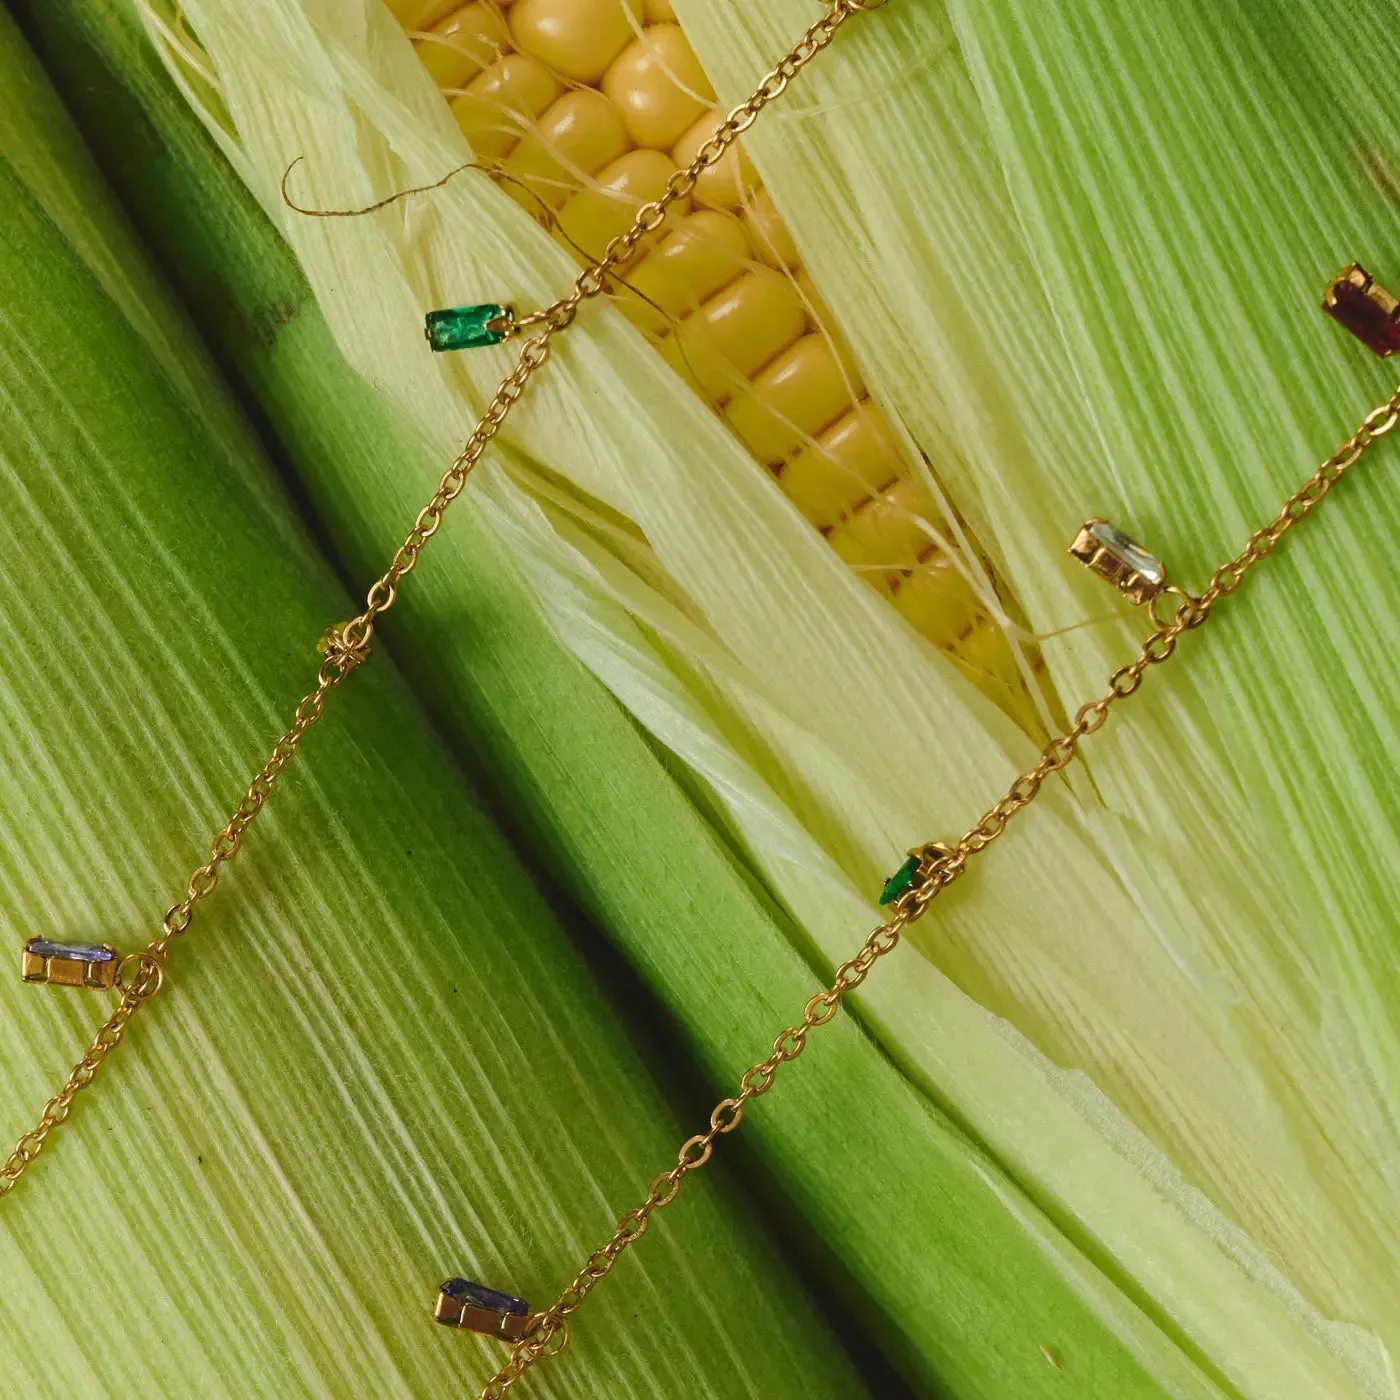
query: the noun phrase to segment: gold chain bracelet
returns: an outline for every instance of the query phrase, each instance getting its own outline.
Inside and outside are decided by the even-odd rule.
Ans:
[[[1080,707],[1071,726],[1052,740],[980,820],[951,845],[933,841],[912,849],[881,895],[891,912],[806,1006],[801,1020],[776,1036],[771,1054],[741,1074],[738,1093],[715,1104],[707,1129],[682,1143],[674,1166],[654,1179],[643,1202],[620,1217],[612,1234],[544,1312],[532,1313],[523,1301],[456,1278],[440,1287],[435,1316],[440,1321],[513,1342],[506,1364],[478,1391],[478,1400],[498,1400],[536,1363],[557,1357],[569,1343],[568,1321],[629,1247],[645,1234],[653,1214],[675,1200],[686,1177],[709,1162],[716,1140],[740,1126],[747,1104],[770,1091],[782,1066],[804,1053],[810,1032],[834,1019],[845,996],[863,983],[877,961],[897,947],[905,929],[966,871],[969,860],[1001,837],[1011,819],[1035,800],[1047,779],[1073,762],[1082,740],[1104,726],[1114,705],[1136,693],[1150,667],[1171,659],[1184,632],[1200,627],[1296,524],[1303,521],[1371,445],[1400,421],[1399,388],[1289,497],[1271,523],[1253,533],[1243,551],[1216,569],[1199,596],[1168,584],[1162,563],[1104,520],[1087,521],[1069,551],[1139,604],[1147,605],[1154,627],[1135,660],[1113,672],[1104,695]],[[609,289],[609,278],[666,220],[670,212],[852,16],[881,8],[888,0],[829,0],[827,10],[765,77],[748,100],[732,110],[687,166],[673,172],[658,200],[641,206],[630,229],[609,241],[603,256],[580,271],[570,294],[525,317],[506,304],[430,312],[426,331],[435,350],[495,344],[537,327],[383,574],[368,590],[363,613],[326,630],[315,687],[298,702],[293,719],[186,885],[184,895],[164,916],[159,937],[123,959],[108,945],[92,947],[31,939],[24,948],[22,973],[26,981],[121,990],[121,998],[58,1093],[47,1102],[35,1127],[21,1136],[0,1171],[0,1201],[9,1196],[123,1037],[136,1013],[164,988],[171,944],[190,930],[197,904],[215,891],[222,867],[230,862],[333,692],[368,658],[376,620],[387,611],[473,469],[538,370],[550,357],[553,337],[571,327],[582,304]],[[1329,285],[1324,308],[1380,355],[1400,348],[1400,305],[1354,263]]]

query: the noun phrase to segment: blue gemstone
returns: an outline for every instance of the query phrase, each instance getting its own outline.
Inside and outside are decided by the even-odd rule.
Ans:
[[[25,946],[25,951],[32,955],[45,958],[54,957],[77,960],[88,963],[105,963],[115,960],[117,955],[113,949],[100,945],[71,944],[35,938],[28,941]]]
[[[440,1292],[449,1297],[462,1300],[491,1311],[513,1315],[525,1316],[529,1314],[529,1306],[525,1301],[460,1278],[451,1278],[441,1285]]]

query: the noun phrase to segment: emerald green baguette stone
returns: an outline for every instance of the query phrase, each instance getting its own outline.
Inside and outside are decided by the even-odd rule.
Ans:
[[[426,335],[433,352],[440,352],[487,347],[502,343],[513,320],[512,308],[496,304],[482,304],[430,311],[426,317]]]
[[[895,902],[912,887],[921,863],[921,857],[913,854],[906,862],[884,885],[880,900],[882,906]]]

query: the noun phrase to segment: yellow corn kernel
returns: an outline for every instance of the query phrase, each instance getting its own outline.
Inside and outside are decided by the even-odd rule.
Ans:
[[[668,334],[654,342],[659,353],[667,363],[687,384],[700,399],[713,406],[716,397],[699,379],[685,348],[676,334]]]
[[[703,301],[736,279],[750,262],[750,246],[741,223],[730,215],[704,210],[691,213],[675,225],[627,276],[628,283],[670,317],[681,319],[697,309]]]
[[[635,296],[623,294],[613,296],[613,301],[634,326],[645,334],[653,344],[659,344],[662,339],[667,336],[671,325],[671,320],[655,307]]]
[[[775,358],[746,387],[737,392],[724,411],[732,427],[762,462],[776,464],[796,451],[804,443],[850,410],[863,392],[859,383],[849,383],[824,336],[813,333],[804,335]]]
[[[782,469],[781,480],[789,497],[818,529],[827,529],[849,514],[860,502],[886,487],[902,472],[902,466],[879,415],[867,399],[862,401],[794,455]]]
[[[508,38],[505,22],[489,0],[474,0],[432,27],[417,43],[417,51],[420,59],[438,87],[445,90],[459,89],[498,58],[506,45]]]
[[[604,74],[602,90],[619,109],[633,141],[639,146],[668,151],[709,108],[715,97],[706,77],[678,24],[655,24],[625,48]]]
[[[639,0],[517,0],[511,11],[509,23],[512,39],[517,49],[536,58],[565,78],[595,86],[621,51],[634,39],[641,18]]]
[[[652,23],[675,21],[676,17],[670,0],[645,0],[644,9],[646,21]]]
[[[794,242],[766,189],[760,188],[753,192],[744,205],[743,215],[750,232],[750,238],[756,257],[780,271],[795,268],[799,260]]]
[[[800,336],[804,326],[804,313],[801,301],[788,278],[759,266],[748,271],[706,301],[677,329],[676,338],[693,374],[716,402],[726,400],[741,381],[750,378],[764,365]]]
[[[600,257],[610,240],[630,227],[641,204],[657,199],[664,191],[667,180],[675,168],[667,156],[656,150],[635,149],[613,161],[596,176],[596,186],[570,198],[559,214],[559,229],[575,248],[583,250],[591,262]],[[683,213],[687,202],[679,200],[677,208]]]
[[[619,298],[623,309],[635,325],[657,343],[669,334],[675,323],[697,309],[703,300],[737,278],[749,263],[749,245],[740,222],[733,217],[713,211],[699,211],[676,221],[673,229],[644,251],[642,258],[627,271],[623,282],[635,295]]]
[[[706,170],[698,179],[694,193],[696,202],[716,209],[731,210],[739,208],[759,183],[757,173],[740,144],[730,146],[718,163]],[[673,156],[678,166],[686,166],[695,158],[702,145],[712,137],[724,118],[718,112],[708,112],[688,129],[673,148]]]
[[[560,208],[584,179],[602,169],[628,149],[627,136],[617,109],[601,93],[585,87],[568,92],[546,108],[533,128],[504,163],[503,170],[554,209]],[[533,204],[523,192],[507,183],[506,189],[529,209]]]
[[[411,31],[428,29],[448,16],[463,0],[387,0],[388,8],[398,23],[405,29]]]
[[[832,530],[828,539],[839,555],[852,565],[888,567],[892,572],[887,576],[889,585],[896,584],[904,572],[912,569],[934,543],[919,522],[926,507],[912,481],[906,477],[895,481],[859,505]]]
[[[967,639],[985,619],[981,604],[969,583],[958,573],[951,560],[939,550],[935,550],[898,584],[892,599],[895,607],[923,636],[944,650],[954,649]]]
[[[516,147],[525,129],[563,92],[559,80],[536,60],[521,54],[509,54],[498,60],[468,84],[464,93],[452,102],[452,111],[474,154],[481,159],[500,159]]]
[[[987,616],[983,614],[974,630],[960,638],[956,646],[949,649],[949,654],[975,682],[985,685],[991,683],[993,698],[1033,733],[1039,730],[1040,724],[1017,670],[1009,641]]]

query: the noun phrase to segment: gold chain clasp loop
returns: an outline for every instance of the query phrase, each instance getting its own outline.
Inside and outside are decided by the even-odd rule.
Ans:
[[[122,958],[117,971],[116,984],[126,998],[139,1002],[150,1000],[162,990],[165,974],[164,959],[147,949]],[[134,969],[134,976],[129,980],[128,968]]]
[[[910,885],[893,903],[894,914],[906,922],[912,922],[922,917],[934,899],[949,885],[959,878],[966,868],[966,855],[955,846],[940,842],[931,842],[909,851],[910,861],[917,863]]]
[[[567,329],[577,315],[577,302],[572,298],[560,298],[537,311],[516,317],[510,334],[519,335],[527,328],[542,326],[556,332]]]
[[[1170,630],[1180,625],[1186,628],[1194,628],[1204,624],[1209,614],[1209,604],[1173,584],[1163,589],[1148,601],[1148,610],[1153,622],[1159,629]]]

